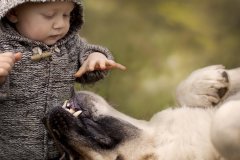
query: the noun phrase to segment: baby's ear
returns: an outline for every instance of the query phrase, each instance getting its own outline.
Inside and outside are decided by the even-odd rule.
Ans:
[[[18,19],[14,9],[10,10],[6,15],[6,18],[12,23],[17,23],[18,21]]]

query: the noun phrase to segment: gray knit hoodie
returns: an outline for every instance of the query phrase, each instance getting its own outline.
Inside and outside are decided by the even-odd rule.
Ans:
[[[8,51],[15,52],[19,52],[23,53],[22,60],[16,63],[11,73],[4,84],[0,85],[0,160],[39,160],[55,158],[58,154],[51,139],[49,139],[41,121],[42,118],[47,111],[53,107],[61,105],[70,95],[70,91],[76,80],[73,75],[79,68],[88,55],[95,51],[105,54],[110,60],[112,57],[108,50],[99,46],[89,44],[79,37],[77,33],[83,23],[82,16],[82,8],[80,0],[73,0],[75,3],[75,7],[71,15],[71,23],[70,30],[64,38],[52,46],[48,46],[42,42],[34,41],[20,35],[8,21],[4,16],[12,8],[26,2],[46,2],[46,0],[1,0],[0,3],[0,53]],[[86,74],[76,81],[83,83],[91,83],[99,80],[105,77],[106,71],[93,71]],[[51,57],[45,58],[38,61],[31,60],[31,56],[35,54],[39,54],[39,52],[47,52],[53,54]]]

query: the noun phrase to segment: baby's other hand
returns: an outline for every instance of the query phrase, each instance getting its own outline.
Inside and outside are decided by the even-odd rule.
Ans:
[[[1,54],[0,55],[0,84],[2,84],[11,71],[14,65],[17,61],[21,60],[22,55],[21,53],[17,53],[15,54],[11,52],[6,52]]]
[[[107,59],[107,57],[101,53],[97,52],[93,52],[95,53],[90,54],[86,60],[84,62],[78,71],[76,72],[74,76],[77,77],[81,77],[84,73],[89,72],[96,70],[107,70],[115,68],[122,70],[126,70],[126,67],[120,64],[115,62],[115,61]]]

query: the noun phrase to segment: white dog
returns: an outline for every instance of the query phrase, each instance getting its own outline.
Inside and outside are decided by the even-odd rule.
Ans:
[[[73,94],[72,98],[61,107],[55,108],[48,113],[44,119],[45,125],[49,132],[54,138],[59,147],[63,153],[61,159],[82,160],[240,160],[240,92],[238,93],[240,86],[240,69],[226,70],[221,66],[211,66],[193,72],[187,79],[180,84],[177,90],[177,98],[181,107],[171,108],[162,111],[158,113],[149,121],[137,120],[130,117],[119,112],[113,108],[101,97],[91,92],[81,91]]]

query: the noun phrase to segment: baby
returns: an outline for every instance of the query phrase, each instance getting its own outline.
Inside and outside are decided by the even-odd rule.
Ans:
[[[104,78],[107,74],[107,70],[114,68],[125,70],[124,66],[114,61],[112,56],[108,49],[97,45],[88,44],[86,41],[79,37],[78,32],[83,23],[83,8],[80,0],[64,0],[60,1],[32,0],[1,0],[0,9],[0,94],[0,160],[21,159],[52,159],[59,158],[60,155],[46,133],[42,124],[41,120],[45,113],[53,106],[60,105],[65,99],[69,99],[71,89],[76,81],[82,83],[92,83]]]

